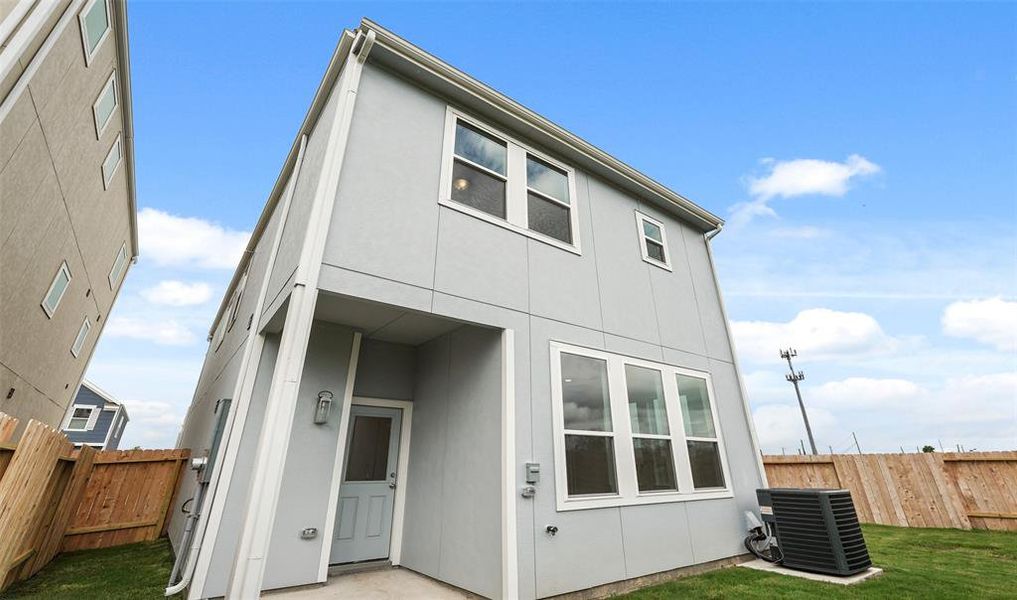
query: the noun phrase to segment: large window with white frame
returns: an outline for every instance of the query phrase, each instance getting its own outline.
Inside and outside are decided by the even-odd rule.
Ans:
[[[101,410],[99,406],[79,405],[73,405],[68,421],[64,428],[66,431],[88,431],[94,428],[95,423]]]
[[[116,72],[114,69],[93,105],[93,115],[97,139],[101,138],[102,135],[108,126],[119,104],[118,97]]]
[[[444,205],[559,247],[579,253],[579,242],[574,170],[494,129],[449,108],[447,112],[445,148],[443,159],[442,189],[439,202]]]
[[[644,214],[636,211],[636,221],[643,259],[649,263],[667,270],[671,269],[667,246],[666,232],[663,223]]]
[[[90,0],[79,14],[79,22],[86,62],[86,66],[91,64],[101,45],[111,34],[111,9],[110,0]]]
[[[111,290],[115,289],[116,285],[124,271],[128,262],[126,243],[125,241],[120,248],[116,256],[110,272],[108,275],[108,281]]]
[[[57,308],[68,288],[71,280],[71,274],[66,262],[62,262],[41,303],[41,305],[47,317],[52,318]]]
[[[565,510],[730,497],[726,461],[715,410],[709,373],[556,342],[551,342],[552,403],[555,439],[555,483],[558,510]]]

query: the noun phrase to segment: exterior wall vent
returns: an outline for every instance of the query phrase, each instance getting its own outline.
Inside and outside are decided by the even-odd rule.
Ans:
[[[772,526],[778,546],[783,556],[782,564],[789,568],[832,575],[845,576],[864,571],[872,565],[849,490],[793,489],[772,488],[756,490],[763,519]]]

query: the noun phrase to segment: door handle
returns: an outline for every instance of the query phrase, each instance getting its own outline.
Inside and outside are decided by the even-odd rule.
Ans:
[[[397,485],[396,480],[396,473],[394,472],[389,474],[390,479],[388,483],[388,487],[391,489],[395,489]]]

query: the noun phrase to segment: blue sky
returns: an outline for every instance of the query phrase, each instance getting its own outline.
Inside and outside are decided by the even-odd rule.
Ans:
[[[167,3],[133,2],[129,5],[138,198],[142,214],[142,258],[131,272],[87,376],[125,401],[136,419],[127,429],[125,445],[172,446],[204,360],[205,333],[232,270],[231,263],[260,212],[339,35],[365,15],[631,164],[730,221],[713,244],[763,450],[790,451],[804,434],[776,349],[795,343],[819,446],[843,451],[853,430],[865,450],[894,450],[927,443],[983,449],[1017,447],[1017,9],[1014,5],[930,4],[683,4]]]

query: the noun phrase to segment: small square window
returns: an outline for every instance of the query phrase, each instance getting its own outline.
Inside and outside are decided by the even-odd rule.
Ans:
[[[66,425],[65,429],[69,430],[82,431],[88,430],[88,425],[92,414],[95,409],[91,407],[74,407],[72,413],[71,417]]]
[[[662,223],[652,218],[637,212],[636,219],[643,259],[649,263],[665,269],[670,270],[670,264],[667,252],[666,234]]]
[[[71,275],[66,262],[63,262],[53,280],[41,304],[41,305],[48,317],[52,318],[68,287],[71,280]]]
[[[88,318],[86,317],[83,322],[75,339],[71,347],[71,353],[74,357],[78,357],[86,341],[92,326]]]
[[[107,82],[93,105],[93,115],[95,123],[96,134],[98,140],[102,135],[111,121],[114,113],[118,105],[118,94],[117,87],[116,72],[114,71],[110,76]]]
[[[109,0],[91,0],[79,14],[79,21],[86,61],[86,65],[90,65],[100,46],[110,33],[110,7]]]
[[[118,135],[110,149],[102,165],[102,172],[104,189],[108,189],[110,182],[118,169],[122,161],[122,147],[121,136]]]

